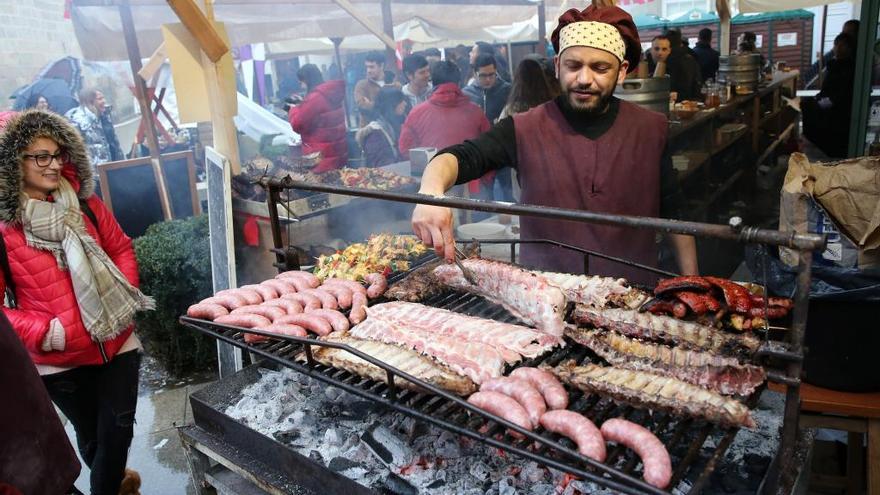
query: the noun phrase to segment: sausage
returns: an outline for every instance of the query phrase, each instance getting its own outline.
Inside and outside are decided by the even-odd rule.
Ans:
[[[492,391],[499,392],[514,399],[525,409],[528,414],[533,427],[538,427],[541,417],[546,411],[546,406],[544,398],[537,389],[530,382],[520,378],[506,377],[497,377],[482,383],[480,387],[480,391]]]
[[[768,297],[767,302],[767,307],[781,307],[789,309],[793,308],[793,302],[791,299],[782,297]],[[751,294],[751,302],[753,306],[764,306],[764,300],[763,295]]]
[[[281,281],[292,285],[296,288],[297,292],[300,292],[312,289],[314,288],[309,281],[303,278],[299,277],[283,277],[285,278],[276,279]]]
[[[245,343],[257,343],[269,341],[269,337],[257,334],[245,332],[243,339]]]
[[[315,295],[304,293],[291,293],[280,296],[283,299],[288,299],[296,302],[302,306],[306,312],[311,309],[319,309],[322,307],[320,299]]]
[[[297,291],[296,287],[292,284],[280,279],[270,279],[264,281],[260,284],[271,288],[275,290],[282,297],[286,294],[298,292]]]
[[[274,323],[268,326],[259,328],[261,330],[268,332],[276,333],[280,335],[284,335],[300,337],[307,337],[308,334],[304,328],[298,325],[279,323]]]
[[[600,462],[604,462],[606,458],[606,450],[605,441],[599,429],[586,417],[573,411],[563,410],[554,410],[543,414],[540,419],[540,423],[546,430],[566,436],[577,444],[579,453]]]
[[[748,313],[751,317],[761,317],[769,319],[777,319],[785,317],[789,312],[788,308],[780,306],[771,306],[766,308],[762,307],[751,307]]]
[[[743,286],[726,279],[715,277],[703,277],[708,281],[722,290],[726,302],[729,308],[734,312],[742,314],[747,314],[752,305],[751,302],[751,295],[748,290]]]
[[[491,391],[480,391],[473,394],[468,398],[468,402],[475,406],[521,427],[526,430],[532,431],[532,425],[528,414],[524,408],[514,399],[499,392]],[[516,432],[511,432],[512,436],[522,438],[522,435]]]
[[[350,328],[349,321],[341,312],[335,310],[323,309],[317,309],[306,312],[308,313],[305,314],[318,316],[326,320],[330,324],[334,331],[344,332]]]
[[[287,314],[284,309],[278,307],[263,305],[248,305],[234,310],[230,313],[231,315],[246,314],[253,314],[260,315],[274,322],[277,319]]]
[[[716,312],[721,309],[721,305],[711,294],[688,291],[679,291],[674,294],[674,296],[686,305],[693,312],[699,316],[708,312]]]
[[[366,295],[367,289],[361,284],[357,282],[352,280],[348,280],[337,278],[329,278],[324,280],[322,286],[337,285],[341,285],[349,288],[353,292],[360,292]]]
[[[212,321],[218,317],[229,314],[229,310],[225,307],[218,304],[208,303],[197,303],[189,307],[187,311],[187,316],[201,319],[212,320]]]
[[[311,288],[316,288],[322,284],[319,278],[313,274],[305,271],[295,270],[290,271],[282,272],[274,278],[281,279],[298,278],[304,280],[308,283]]]
[[[672,472],[670,456],[661,441],[652,433],[642,426],[620,418],[608,419],[603,423],[600,430],[606,441],[612,441],[623,445],[633,450],[640,456],[643,466],[643,477],[647,483],[662,489],[666,488],[671,480]]]
[[[301,304],[294,300],[287,298],[280,298],[278,299],[274,299],[267,301],[262,304],[264,306],[271,306],[278,307],[284,310],[286,314],[297,314],[303,312],[303,308]]]
[[[233,310],[248,304],[243,297],[235,294],[225,294],[223,295],[217,295],[205,299],[200,302],[200,304],[217,304],[223,306],[229,310]]]
[[[309,289],[298,292],[304,294],[310,294],[318,298],[321,302],[322,308],[327,309],[338,309],[338,304],[336,299],[333,294],[323,289],[313,289]]]
[[[237,295],[244,299],[248,305],[260,304],[263,300],[260,294],[255,291],[247,289],[237,288],[235,289],[230,289],[222,290],[216,293],[215,296],[221,296],[229,294]]]
[[[683,276],[660,280],[657,284],[654,290],[654,294],[658,296],[670,292],[682,291],[682,290],[698,292],[709,292],[712,288],[712,284],[701,276]]]
[[[352,304],[352,291],[347,287],[339,285],[331,285],[329,286],[321,286],[318,290],[325,291],[333,295],[336,299],[339,308],[350,308]]]
[[[354,292],[353,295],[353,300],[352,307],[349,313],[349,319],[352,324],[358,324],[365,320],[367,316],[366,312],[367,302],[367,297],[364,293]]]
[[[263,301],[271,300],[279,297],[277,290],[268,286],[256,284],[251,284],[240,287],[243,289],[252,290],[258,293],[261,297]]]
[[[267,326],[273,323],[267,318],[258,314],[246,313],[240,313],[238,314],[232,314],[221,316],[214,320],[215,323],[225,324],[245,328],[251,328]]]
[[[277,324],[291,324],[300,326],[318,335],[322,336],[330,334],[333,330],[331,324],[325,319],[319,316],[306,313],[282,316],[273,322]]]
[[[566,409],[568,405],[568,395],[564,388],[557,378],[549,372],[543,369],[528,367],[522,367],[514,370],[509,376],[523,379],[529,382],[541,393],[545,400],[547,405],[551,410],[562,409]]]
[[[370,298],[376,298],[381,296],[387,289],[388,285],[386,277],[380,273],[371,273],[364,276],[364,281],[370,284],[367,290],[367,296]]]

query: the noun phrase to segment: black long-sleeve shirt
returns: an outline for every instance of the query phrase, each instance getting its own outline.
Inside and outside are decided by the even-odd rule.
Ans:
[[[512,117],[505,117],[488,131],[477,138],[441,150],[438,154],[447,153],[453,154],[458,159],[458,176],[455,184],[461,184],[479,178],[487,172],[509,166],[517,169],[517,151],[514,121]],[[599,116],[584,116],[569,107],[563,96],[559,96],[555,101],[567,121],[575,131],[591,140],[597,139],[610,129],[617,118],[620,102],[617,98],[612,98],[608,110]],[[667,147],[664,151],[659,165],[660,169],[661,216],[668,218],[679,218],[684,199]]]

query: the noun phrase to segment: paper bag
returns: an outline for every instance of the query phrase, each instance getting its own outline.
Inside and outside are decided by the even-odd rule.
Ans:
[[[780,230],[828,234],[828,247],[815,261],[842,267],[863,269],[880,267],[880,157],[865,157],[829,163],[811,163],[802,153],[795,153],[791,157],[781,193],[780,206]],[[797,253],[787,248],[780,248],[780,259],[789,266],[797,265]]]

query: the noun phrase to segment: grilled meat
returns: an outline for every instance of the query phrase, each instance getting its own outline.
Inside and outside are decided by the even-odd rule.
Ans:
[[[504,365],[502,354],[494,347],[477,342],[470,342],[444,336],[428,330],[403,326],[390,321],[370,317],[350,330],[350,334],[355,337],[399,345],[431,357],[458,373],[468,377],[476,383],[479,384],[493,377],[501,376]]]
[[[647,293],[628,286],[625,279],[609,277],[581,275],[575,275],[566,273],[546,272],[535,272],[547,279],[550,284],[555,286],[562,290],[568,301],[602,307],[610,306],[625,307],[634,309],[640,306],[648,297]]]
[[[562,343],[561,339],[548,335],[527,327],[463,315],[454,312],[413,303],[399,302],[390,302],[369,307],[367,311],[370,317],[394,323],[401,326],[415,328],[463,341],[484,343],[497,349],[508,363],[518,362],[523,357],[534,358]]]
[[[721,308],[720,303],[710,294],[691,291],[678,291],[673,294],[677,299],[687,305],[691,312],[697,315],[701,315],[710,312],[718,312]]]
[[[668,347],[664,345],[648,343],[622,336],[614,332],[605,332],[596,330],[568,329],[565,334],[577,342],[588,347],[601,357],[616,367],[668,376],[724,394],[749,395],[766,379],[765,371],[759,366],[744,364],[733,358],[724,357],[704,352]]]
[[[562,363],[557,367],[549,369],[565,383],[588,392],[608,395],[618,401],[638,407],[664,411],[674,414],[699,418],[728,427],[755,427],[754,422],[747,407],[738,401],[676,379],[655,374],[590,364],[578,367],[573,360]]]
[[[726,302],[731,311],[742,314],[747,314],[751,306],[751,299],[749,291],[741,285],[726,279],[715,277],[704,277],[704,279],[722,290]]]
[[[665,316],[629,310],[613,308],[609,309],[599,309],[578,305],[573,314],[575,321],[615,331],[628,336],[647,339],[715,353],[751,355],[760,345],[760,341],[752,335],[728,334],[714,328]]]
[[[411,302],[419,302],[437,295],[443,292],[446,288],[437,280],[432,271],[437,267],[441,265],[441,261],[437,260],[426,264],[412,271],[402,280],[391,286],[384,294],[385,298]]]
[[[501,305],[516,317],[546,333],[558,337],[562,337],[564,326],[563,317],[566,301],[562,291],[549,283],[547,279],[536,273],[505,263],[482,259],[468,259],[460,261],[473,275],[478,285],[473,285],[466,280],[457,265],[443,265],[436,268],[434,272],[440,282],[454,288],[477,294]]]
[[[700,276],[684,276],[660,280],[654,290],[654,294],[658,296],[670,292],[675,292],[684,290],[698,292],[709,292],[712,288],[712,284]]]
[[[461,396],[466,396],[476,391],[476,386],[471,380],[432,360],[414,351],[397,346],[368,340],[359,339],[337,332],[321,339],[325,341],[348,345],[397,369],[438,387]],[[316,360],[325,365],[339,368],[378,381],[387,382],[387,375],[386,371],[353,354],[341,349],[313,346],[313,355]],[[404,379],[397,379],[394,384],[407,389],[420,390],[418,386]]]

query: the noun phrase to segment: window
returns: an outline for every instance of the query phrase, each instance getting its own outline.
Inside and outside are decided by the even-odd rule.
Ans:
[[[714,10],[710,4],[710,0],[663,0],[663,18],[672,19],[695,8],[705,11]]]

